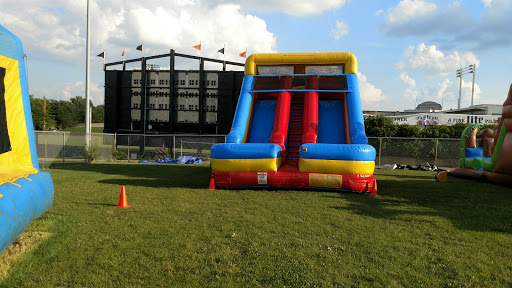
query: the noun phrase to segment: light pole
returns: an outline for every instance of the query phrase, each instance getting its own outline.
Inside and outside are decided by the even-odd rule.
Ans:
[[[86,71],[85,94],[85,146],[89,148],[90,133],[91,129],[90,128],[90,109],[89,90],[90,62],[89,58],[90,54],[90,33],[89,35],[90,29],[90,9],[89,0],[87,0],[87,20],[86,53]]]
[[[476,64],[473,64],[466,67],[462,68],[456,70],[456,77],[459,77],[460,79],[459,92],[458,105],[457,109],[460,109],[461,99],[462,77],[462,75],[468,74],[472,73],[473,75],[472,91],[471,102],[471,106],[473,106],[474,91],[475,73],[476,68]]]

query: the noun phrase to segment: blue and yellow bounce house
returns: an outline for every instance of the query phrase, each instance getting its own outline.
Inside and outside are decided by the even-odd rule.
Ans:
[[[376,150],[368,142],[364,129],[364,125],[357,73],[357,60],[353,54],[344,52],[337,53],[311,53],[255,54],[248,58],[245,65],[245,75],[231,130],[226,139],[226,144],[215,144],[211,149],[212,186],[219,188],[312,188],[349,191],[376,195],[376,184],[374,176]]]
[[[52,206],[54,191],[51,175],[47,172],[39,172],[39,168],[32,120],[25,65],[23,59],[24,55],[21,42],[16,36],[0,25],[0,253],[4,250],[28,227],[31,222]]]

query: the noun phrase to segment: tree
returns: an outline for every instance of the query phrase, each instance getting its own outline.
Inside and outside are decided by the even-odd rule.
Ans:
[[[84,98],[80,96],[76,96],[76,97],[70,99],[71,104],[72,103],[74,107],[75,113],[77,113],[77,118],[80,124],[81,123],[85,123],[85,111],[86,105],[85,98]],[[93,107],[92,102],[90,104],[91,106],[89,107]]]
[[[465,123],[457,123],[448,127],[450,127],[450,138],[461,138],[462,132],[471,124]]]
[[[425,128],[421,130],[420,137],[425,138],[450,138],[451,136],[451,130],[445,125],[433,125],[435,126],[430,126]]]
[[[365,129],[367,136],[372,137],[391,137],[395,136],[396,132],[398,129],[397,125],[393,122],[391,118],[381,115],[373,117],[368,117],[365,121]]]
[[[92,112],[92,117],[91,122],[94,123],[103,123],[104,121],[104,105],[100,105],[96,107],[93,107]]]
[[[35,130],[40,130],[41,132],[44,128],[44,99],[36,98],[32,95],[29,95],[30,99],[31,106],[32,118]],[[46,119],[46,129],[55,129],[56,123],[54,116],[49,110],[47,106]]]
[[[50,100],[48,104],[51,112],[55,115],[55,119],[57,123],[57,129],[64,129],[70,127],[76,126],[79,122],[79,116],[74,106],[71,102],[62,100],[59,101],[55,100]]]
[[[414,138],[418,137],[421,132],[421,128],[419,126],[406,124],[399,124],[401,125],[397,125],[397,130],[394,136],[397,137],[401,137]]]

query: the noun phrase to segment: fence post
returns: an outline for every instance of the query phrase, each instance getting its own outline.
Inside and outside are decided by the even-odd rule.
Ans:
[[[114,133],[113,148],[112,155],[114,158],[114,161],[118,159],[115,159],[117,156],[116,157],[115,153],[117,150],[117,137],[116,133]]]
[[[176,159],[176,146],[175,139],[175,135],[171,136],[173,137],[173,159]]]
[[[381,155],[382,143],[382,139],[383,138],[379,137],[379,150],[378,165],[379,170],[381,167]]]
[[[45,155],[45,159],[47,166],[48,164],[47,149],[47,137],[46,133],[43,133],[44,137],[44,141]]]
[[[128,161],[129,163],[131,159],[130,150],[130,135],[127,135],[127,145],[128,149],[127,153]]]
[[[63,142],[62,157],[63,163],[65,163],[65,132],[63,132]]]
[[[182,154],[183,150],[183,146],[182,148],[183,145],[182,142],[184,141],[182,140],[181,139],[180,150],[180,157],[183,157],[183,152]]]
[[[226,143],[227,139],[227,135],[224,135],[224,143]]]
[[[436,138],[435,154],[435,161],[434,165],[437,166],[438,149],[438,144],[439,140],[440,139]]]

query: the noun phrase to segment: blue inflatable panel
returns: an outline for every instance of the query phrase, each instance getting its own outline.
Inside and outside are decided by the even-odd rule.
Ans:
[[[376,151],[374,147],[370,145],[360,144],[333,144],[310,143],[301,145],[301,148],[299,152],[299,157],[305,159],[314,159],[335,160],[358,161],[375,161]]]
[[[6,249],[30,224],[34,220],[40,216],[44,212],[52,206],[54,195],[54,189],[51,177],[48,172],[39,172],[39,173],[27,176],[28,179],[21,178],[14,182],[22,187],[19,187],[10,183],[7,183],[0,186],[0,192],[3,196],[0,199],[0,236],[0,251]]]
[[[368,144],[368,139],[365,134],[364,125],[364,118],[362,112],[362,107],[359,90],[359,85],[358,78],[357,74],[347,74],[347,80],[348,90],[352,91],[346,94],[348,126],[350,141],[351,144]]]
[[[239,99],[235,112],[231,130],[229,134],[226,137],[226,143],[234,143],[238,144],[243,141],[249,120],[249,116],[251,111],[252,98],[252,93],[249,92],[253,89],[252,88],[254,80],[254,76],[250,75],[245,75],[243,81]]]
[[[217,144],[212,146],[211,153],[211,159],[258,159],[277,158],[281,156],[282,152],[280,145],[269,143],[246,143],[244,144]]]
[[[252,118],[250,125],[250,129],[248,138],[246,142],[249,143],[270,143],[270,137],[273,130],[275,110],[276,108],[276,100],[256,100],[253,107]]]
[[[343,144],[347,143],[345,139],[345,127],[344,104],[343,100],[320,100],[318,106],[318,136],[317,143]]]
[[[475,148],[465,148],[465,158],[483,158],[483,147],[477,147]]]

